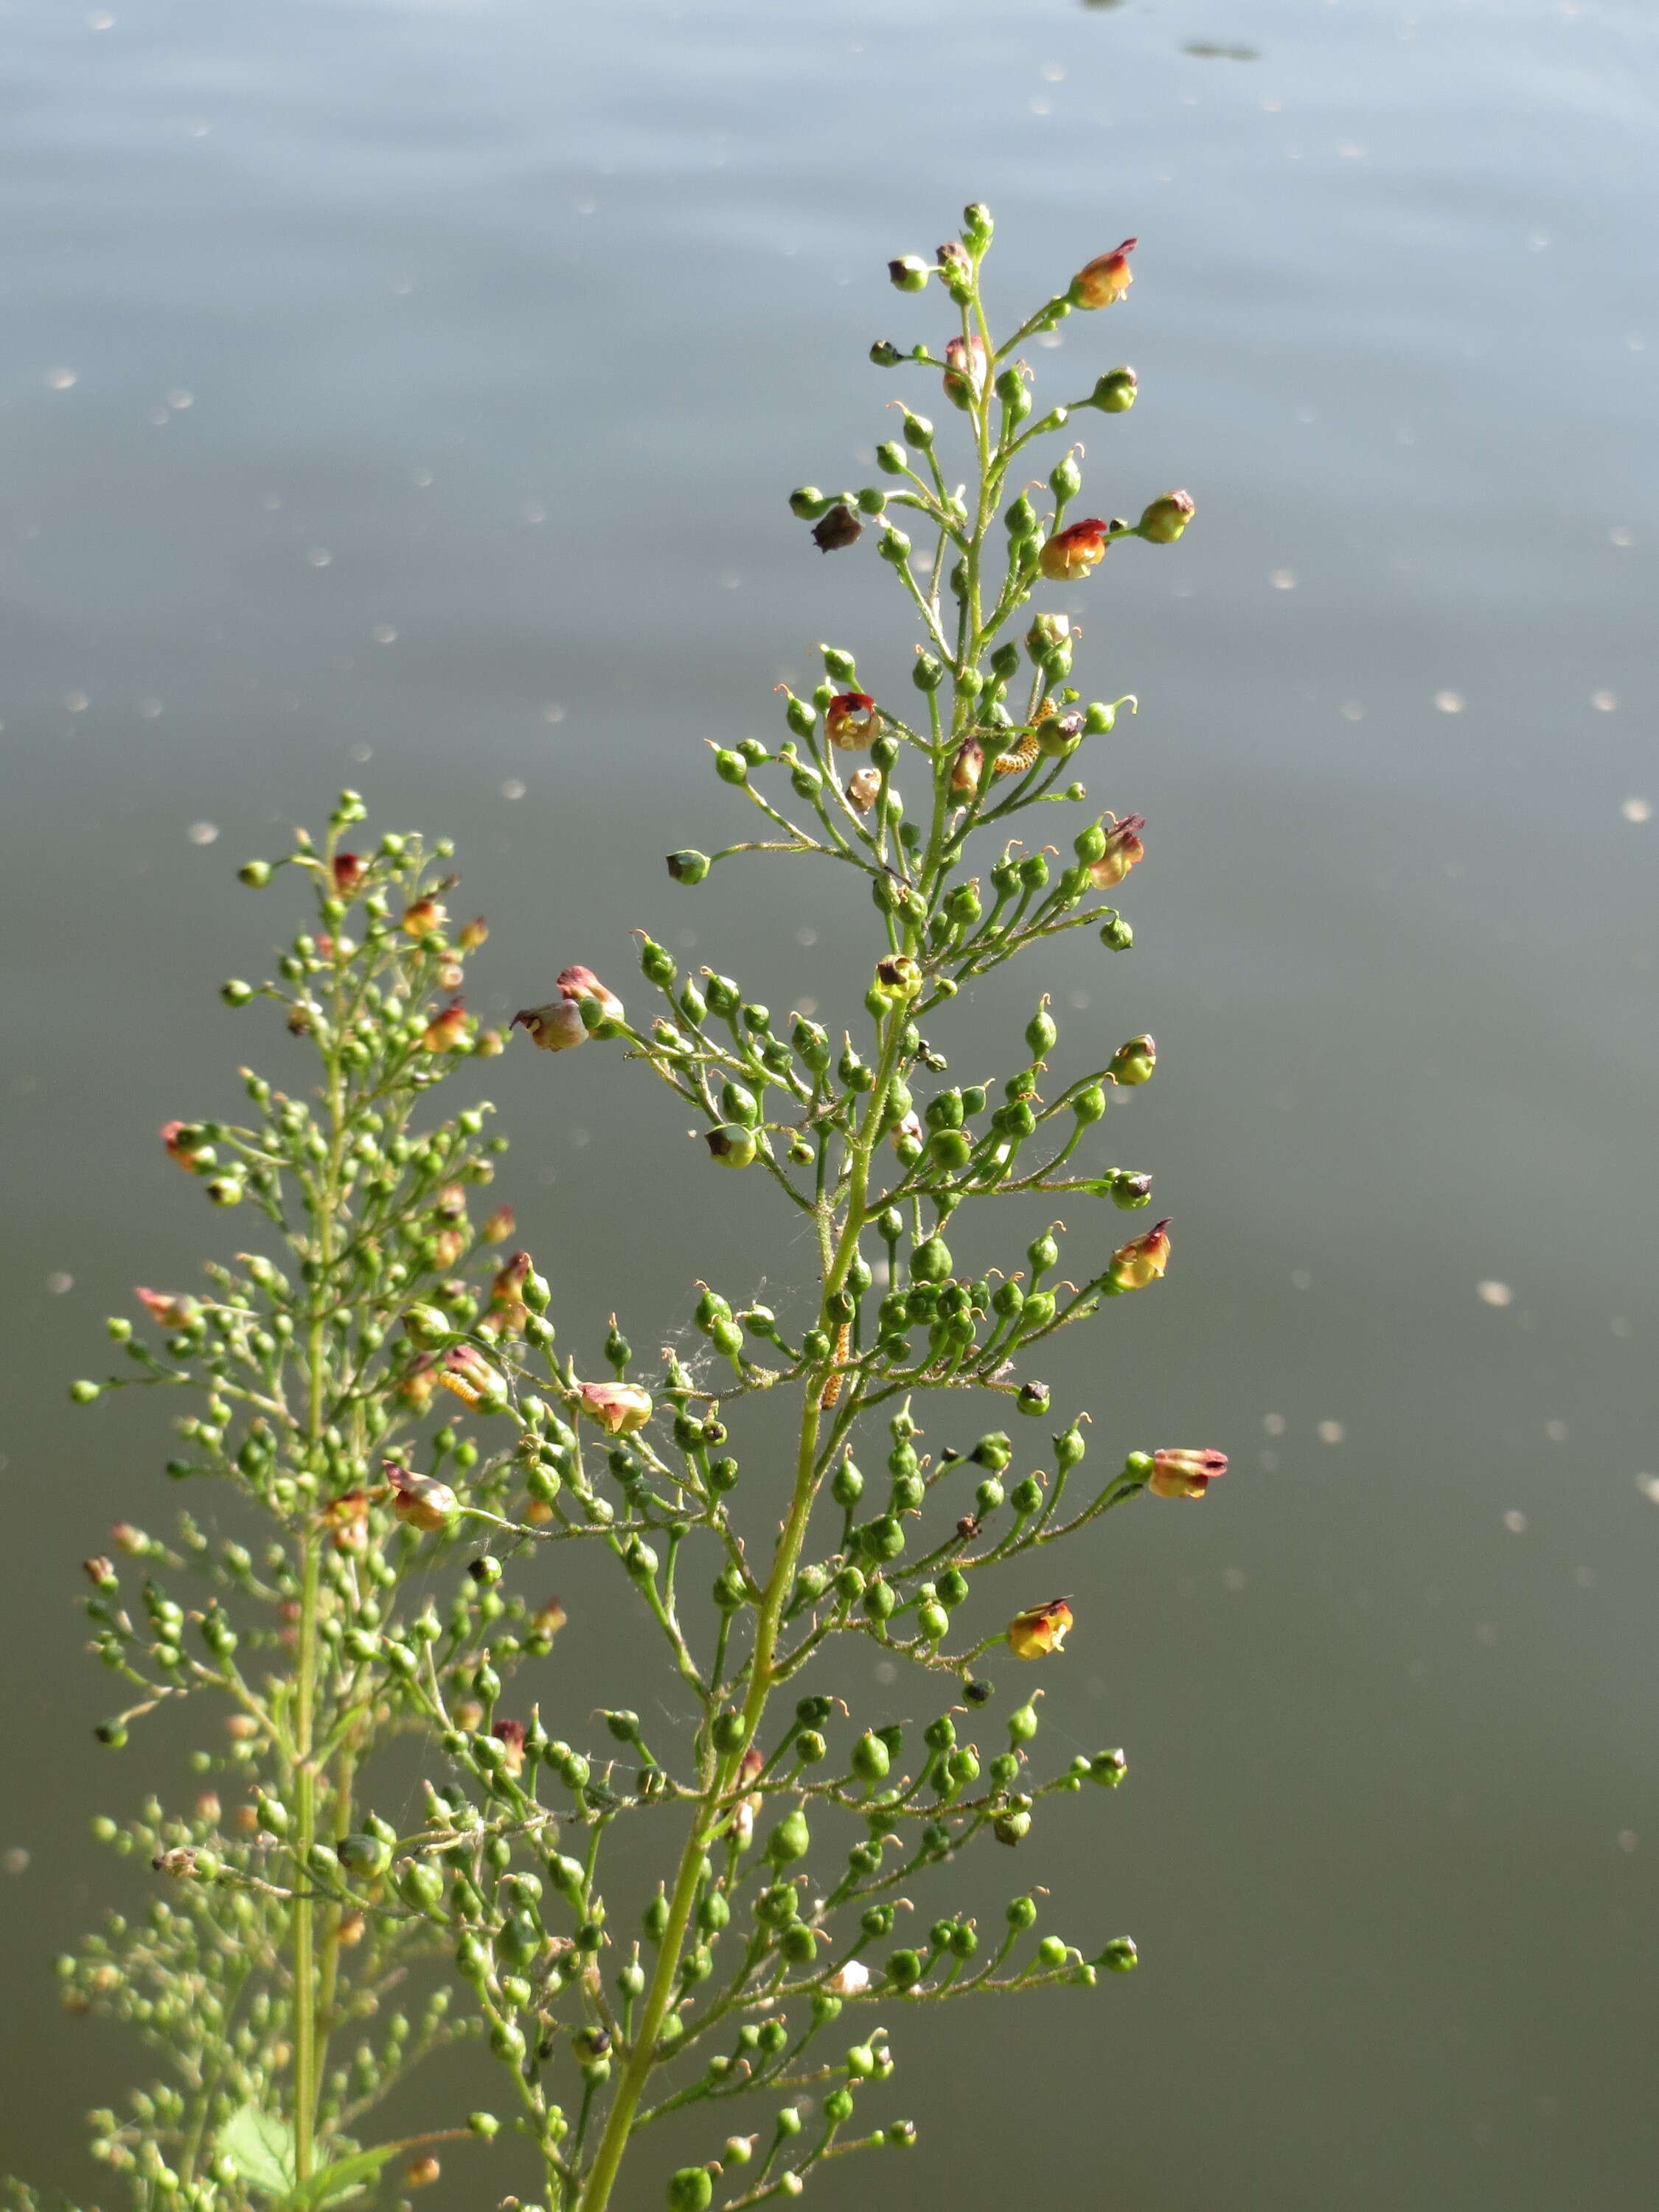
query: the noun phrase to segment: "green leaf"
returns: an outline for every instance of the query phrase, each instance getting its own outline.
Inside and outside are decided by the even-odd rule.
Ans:
[[[295,2188],[295,2148],[292,2128],[286,2121],[251,2104],[242,2106],[219,2132],[217,2148],[234,2160],[241,2179],[252,2188],[274,2197],[286,2197]]]
[[[403,2142],[394,2142],[371,2148],[337,2160],[315,2174],[303,2189],[295,2188],[288,2202],[293,2212],[310,2212],[360,2192],[365,2184],[374,2179],[386,2163],[407,2147]]]

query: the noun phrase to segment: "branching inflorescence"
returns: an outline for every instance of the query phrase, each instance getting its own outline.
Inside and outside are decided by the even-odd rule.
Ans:
[[[759,837],[667,863],[685,885],[738,852],[823,855],[867,878],[880,943],[843,1042],[802,1015],[781,1024],[724,975],[689,976],[648,937],[639,961],[663,1012],[641,1022],[585,966],[514,1022],[548,1051],[609,1041],[648,1065],[703,1123],[714,1162],[767,1175],[811,1227],[817,1284],[796,1312],[741,1309],[701,1284],[692,1319],[710,1350],[645,1385],[614,1317],[599,1370],[561,1348],[547,1288],[502,1207],[474,1223],[499,1150],[481,1104],[432,1126],[422,1094],[510,1040],[465,1013],[462,968],[486,931],[450,923],[449,848],[396,835],[352,850],[363,803],[345,793],[323,842],[241,872],[258,888],[284,866],[308,878],[317,915],[264,985],[227,984],[227,1001],[276,1000],[321,1065],[304,1097],[244,1070],[250,1121],[168,1124],[167,1154],[262,1231],[193,1295],[139,1291],[159,1341],[112,1322],[132,1371],[76,1399],[137,1382],[188,1394],[173,1476],[233,1484],[259,1540],[212,1540],[188,1516],[170,1544],[125,1524],[87,1568],[97,1651],[131,1693],[100,1735],[112,1747],[157,1703],[211,1694],[228,1709],[193,1813],[100,1828],[168,1880],[165,1899],[60,1963],[69,2002],[132,2020],[164,2056],[164,2078],[95,2123],[95,2148],[146,2208],[311,2207],[437,2173],[433,2142],[503,2125],[483,2112],[431,2135],[362,2147],[364,2116],[415,2062],[478,2033],[503,2070],[506,2121],[539,2155],[549,2212],[603,2212],[635,2137],[665,2115],[709,2107],[707,2156],[667,2180],[672,2212],[798,2196],[824,2160],[914,2140],[908,2123],[870,2124],[859,2106],[895,2063],[869,2011],[1097,1978],[1135,1964],[1127,1938],[1082,1948],[1046,1934],[1023,1894],[993,1933],[951,1916],[903,1939],[904,1889],[983,1838],[1018,1845],[1044,1798],[1123,1778],[1115,1750],[1037,1772],[1034,1703],[1008,1712],[994,1754],[966,1740],[993,1687],[975,1670],[993,1647],[1030,1662],[1061,1648],[1072,1609],[1030,1589],[1037,1556],[1139,1494],[1197,1498],[1227,1464],[1218,1451],[1133,1452],[1103,1480],[1081,1481],[1083,1414],[1054,1435],[1052,1468],[1015,1480],[1015,1445],[994,1425],[967,1450],[918,1451],[927,1394],[979,1390],[1023,1417],[1050,1410],[1032,1352],[1167,1268],[1167,1221],[1118,1243],[1091,1227],[1082,1286],[1060,1280],[1059,1224],[1029,1242],[1020,1267],[964,1275],[946,1242],[963,1206],[1019,1193],[1147,1208],[1150,1176],[1077,1161],[1113,1094],[1152,1075],[1150,1036],[1042,1094],[1057,1026],[1042,999],[1002,1090],[952,1084],[933,1026],[960,990],[1030,945],[1089,926],[1111,951],[1133,941],[1110,894],[1142,857],[1140,817],[1087,819],[1065,864],[1011,837],[1015,816],[1085,799],[1073,758],[1135,701],[1082,702],[1064,613],[1024,611],[1043,583],[1088,577],[1120,538],[1170,544],[1194,513],[1184,491],[1153,499],[1136,521],[1066,519],[1081,489],[1076,447],[1028,483],[1034,451],[1080,408],[1120,414],[1135,401],[1133,372],[1112,368],[1082,401],[1035,415],[1023,343],[1127,291],[1132,240],[1095,261],[1000,343],[981,302],[990,215],[970,205],[959,242],[890,264],[902,293],[941,283],[958,320],[942,351],[877,344],[875,362],[937,373],[966,437],[967,482],[951,483],[932,424],[908,407],[877,459],[892,486],[790,499],[825,552],[873,531],[920,628],[910,704],[865,693],[851,653],[823,647],[826,679],[808,699],[786,694],[787,742],[715,749],[715,770],[764,817]],[[550,1544],[612,1554],[661,1643],[682,1723],[671,1735],[595,1703],[592,1681],[550,1690],[538,1679],[565,1616],[542,1577]],[[921,1730],[857,1723],[812,1678],[848,1635],[918,1669],[940,1710]],[[642,1903],[608,1886],[610,1831],[646,1807],[672,1816],[672,1859]],[[434,1767],[413,1820],[376,1814],[374,1755],[412,1730]],[[783,1485],[738,1465],[748,1400],[793,1402],[793,1457]],[[412,1961],[429,1954],[455,1969],[417,2021],[390,2008]]]

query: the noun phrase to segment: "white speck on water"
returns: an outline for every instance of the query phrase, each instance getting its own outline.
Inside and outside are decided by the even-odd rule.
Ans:
[[[1433,702],[1437,710],[1444,714],[1454,714],[1462,711],[1466,702],[1462,695],[1452,690],[1443,690],[1435,693]]]
[[[511,801],[520,799],[526,794],[526,786],[522,781],[516,778],[510,778],[502,781],[500,787],[501,794],[503,799]]]
[[[678,933],[677,942],[683,950],[695,950],[699,941],[696,933],[690,928],[684,928]]]
[[[159,404],[148,410],[147,420],[154,427],[164,427],[172,422],[172,415],[165,404]]]
[[[1302,1291],[1312,1288],[1314,1278],[1310,1270],[1298,1267],[1291,1272],[1291,1281],[1293,1287]]]
[[[374,757],[374,748],[366,743],[358,742],[349,747],[349,757],[356,765],[367,764]]]
[[[166,397],[167,407],[175,411],[185,411],[194,405],[194,394],[186,388],[176,387],[168,392]]]
[[[74,1277],[67,1272],[58,1271],[49,1274],[46,1279],[46,1290],[49,1295],[60,1296],[66,1294],[74,1287]]]
[[[1612,1334],[1622,1340],[1627,1340],[1633,1334],[1632,1326],[1627,1319],[1617,1316],[1610,1319],[1609,1325]]]
[[[1546,250],[1551,243],[1549,234],[1540,230],[1534,230],[1528,234],[1526,242],[1528,252],[1540,252]]]
[[[1616,1838],[1617,1845],[1620,1851],[1627,1854],[1634,1852],[1638,1849],[1638,1838],[1637,1832],[1632,1829],[1620,1830]]]
[[[186,835],[191,843],[199,847],[210,846],[216,841],[220,834],[218,826],[205,821],[199,821],[188,826]]]
[[[1644,1473],[1635,1477],[1636,1486],[1650,1502],[1659,1504],[1659,1475]]]
[[[800,927],[795,933],[796,942],[802,946],[811,946],[817,942],[818,933],[815,927]]]
[[[1269,580],[1271,586],[1276,590],[1287,592],[1296,588],[1297,580],[1294,573],[1287,568],[1279,568],[1270,572]]]
[[[719,581],[721,588],[730,591],[740,589],[744,580],[739,573],[734,571],[727,570],[720,573]]]
[[[1644,336],[1638,334],[1627,334],[1624,342],[1627,350],[1638,353],[1645,350],[1647,341]]]
[[[1237,1593],[1244,1589],[1248,1579],[1244,1570],[1236,1565],[1231,1565],[1223,1570],[1221,1577],[1224,1587],[1231,1592]]]
[[[1345,1425],[1340,1421],[1333,1419],[1324,1419],[1317,1424],[1317,1433],[1321,1441],[1329,1445],[1339,1445],[1345,1441],[1346,1433]]]
[[[1065,81],[1066,70],[1064,64],[1057,62],[1048,62],[1041,65],[1040,75],[1044,81],[1050,83],[1059,83]]]
[[[20,1875],[27,1870],[30,1862],[30,1852],[21,1846],[14,1846],[7,1849],[0,1857],[0,1867],[9,1875]]]
[[[1052,104],[1048,100],[1039,97],[1033,97],[1028,103],[1029,111],[1034,117],[1045,118],[1052,114]]]
[[[334,557],[331,550],[319,546],[313,546],[307,550],[306,558],[310,566],[318,568],[325,568],[331,565]]]
[[[547,510],[539,501],[526,501],[520,509],[523,520],[528,525],[538,525],[545,521]]]
[[[878,1681],[889,1686],[897,1679],[897,1668],[891,1661],[884,1660],[878,1664],[874,1670]]]
[[[1039,334],[1036,342],[1042,349],[1051,350],[1060,349],[1064,343],[1064,337],[1060,333],[1054,331],[1047,331]]]
[[[47,371],[46,380],[49,389],[58,392],[67,391],[74,387],[78,382],[78,372],[68,368],[57,368]]]
[[[1634,824],[1644,824],[1651,819],[1653,811],[1652,803],[1645,798],[1632,795],[1620,803],[1620,812],[1624,819]]]
[[[1616,547],[1626,550],[1636,543],[1636,532],[1628,524],[1613,526],[1608,532],[1609,542]]]
[[[1493,1280],[1483,1280],[1477,1286],[1477,1294],[1482,1302],[1494,1308],[1505,1308],[1512,1304],[1514,1296],[1512,1287],[1500,1281]]]
[[[1362,704],[1356,701],[1350,701],[1344,703],[1340,710],[1343,718],[1352,722],[1358,722],[1364,719],[1365,709]]]
[[[1590,694],[1590,705],[1599,712],[1608,713],[1615,710],[1619,703],[1617,695],[1609,689],[1598,689]]]
[[[1263,1416],[1263,1426],[1265,1432],[1271,1436],[1278,1437],[1285,1434],[1287,1425],[1285,1417],[1282,1413],[1270,1413]]]
[[[584,217],[591,216],[598,211],[599,204],[597,198],[584,196],[576,199],[574,208],[577,216]]]
[[[577,1125],[572,1127],[567,1133],[568,1141],[574,1148],[583,1149],[592,1141],[591,1132],[584,1126]]]
[[[66,711],[71,714],[77,714],[86,712],[90,705],[89,695],[80,691],[73,691],[64,696],[63,704]]]
[[[556,725],[565,721],[568,709],[563,704],[556,702],[549,703],[544,707],[542,718],[544,722],[550,725]]]
[[[188,126],[188,135],[194,139],[200,140],[210,136],[211,125],[204,120],[196,120]]]
[[[1528,1517],[1523,1511],[1513,1509],[1505,1512],[1503,1517],[1503,1525],[1510,1533],[1517,1535],[1526,1534],[1528,1525]]]
[[[411,473],[411,481],[418,488],[423,489],[430,487],[435,480],[434,472],[428,469],[416,469]]]
[[[1067,1004],[1074,1011],[1081,1012],[1088,1010],[1091,1004],[1091,995],[1086,990],[1074,989],[1067,994]]]
[[[374,626],[371,633],[374,642],[383,645],[388,645],[397,641],[398,633],[394,624],[382,623]]]
[[[94,12],[88,15],[87,20],[88,27],[94,32],[102,32],[113,27],[117,20],[114,15],[107,12]]]
[[[1544,1432],[1547,1441],[1557,1443],[1564,1443],[1568,1439],[1568,1425],[1557,1418],[1545,1421]]]
[[[798,1001],[795,1011],[804,1018],[811,1019],[818,1011],[818,1002],[815,997],[809,995],[801,997]]]

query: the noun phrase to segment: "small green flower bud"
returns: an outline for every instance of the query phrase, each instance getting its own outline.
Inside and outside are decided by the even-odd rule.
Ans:
[[[802,1344],[803,1356],[810,1364],[818,1364],[830,1358],[833,1349],[833,1341],[825,1331],[816,1328],[805,1333]]]
[[[890,1618],[896,1607],[896,1595],[890,1585],[878,1574],[868,1581],[863,1596],[863,1609],[871,1620],[882,1620]]]
[[[1048,480],[1050,491],[1057,501],[1066,501],[1075,497],[1081,486],[1081,475],[1074,448],[1064,455],[1051,471]]]
[[[1022,1762],[1014,1753],[1006,1753],[994,1757],[990,1763],[989,1779],[994,1790],[1003,1792],[1011,1790],[1019,1776]]]
[[[884,529],[878,549],[879,556],[893,566],[903,565],[908,560],[911,550],[911,541],[904,532],[890,526]]]
[[[1035,1060],[1040,1059],[1054,1046],[1058,1036],[1057,1025],[1047,1011],[1047,999],[1028,1024],[1024,1034],[1026,1043]]]
[[[842,1462],[832,1478],[831,1492],[836,1503],[848,1509],[857,1504],[863,1493],[864,1480],[862,1473],[849,1458]]]
[[[695,848],[684,848],[666,856],[666,866],[672,879],[689,885],[701,883],[708,874],[712,864],[708,855]]]
[[[910,1261],[910,1272],[913,1280],[926,1284],[939,1284],[949,1279],[952,1271],[952,1255],[942,1238],[934,1235],[913,1250]]]
[[[1109,913],[1100,933],[1100,942],[1109,949],[1118,951],[1131,949],[1133,943],[1133,933],[1131,926],[1115,909]]]
[[[1011,1744],[1018,1745],[1030,1741],[1037,1732],[1040,1724],[1034,1704],[1028,1703],[1009,1716],[1007,1726]]]
[[[1031,1825],[1031,1815],[1029,1810],[1018,1809],[1002,1815],[994,1823],[993,1832],[998,1841],[1012,1847],[1018,1844],[1029,1834]]]
[[[239,1008],[249,1002],[254,994],[252,987],[240,979],[230,979],[221,987],[220,995],[225,1004],[233,1008]]]
[[[788,503],[791,511],[799,520],[815,521],[836,501],[823,495],[816,486],[802,486],[789,494]]]
[[[731,785],[742,786],[747,782],[749,764],[741,753],[727,748],[716,748],[714,754],[716,770],[720,780]]]
[[[767,1840],[764,1854],[772,1863],[781,1866],[803,1857],[810,1847],[810,1832],[804,1810],[797,1805],[774,1828]]]
[[[1126,411],[1133,405],[1138,392],[1138,381],[1134,370],[1127,367],[1120,367],[1106,373],[1098,379],[1088,404],[1110,414]]]
[[[102,1386],[94,1381],[82,1378],[71,1383],[69,1393],[71,1401],[78,1405],[90,1404],[101,1395]]]
[[[902,1522],[890,1513],[868,1523],[859,1532],[860,1542],[866,1556],[878,1562],[890,1562],[897,1559],[904,1549],[905,1537]]]
[[[894,475],[901,475],[907,472],[908,465],[904,447],[895,441],[886,441],[877,447],[876,453],[877,464],[884,472]]]
[[[921,1958],[914,1949],[903,1948],[893,1954],[887,1964],[888,1978],[899,1990],[907,1990],[914,1986],[921,1979],[924,1970]]]
[[[1036,1959],[1038,1965],[1045,1970],[1054,1971],[1065,1964],[1067,1948],[1063,1940],[1056,1936],[1050,1935],[1042,1939],[1037,1948]]]
[[[904,358],[898,348],[890,341],[876,341],[869,349],[869,358],[873,364],[884,368],[896,367]]]
[[[1132,1972],[1138,1963],[1138,1950],[1133,1940],[1126,1936],[1115,1939],[1108,1943],[1095,1963],[1099,1966],[1114,1972]]]
[[[1154,501],[1146,507],[1135,529],[1147,543],[1167,544],[1178,541],[1195,512],[1195,503],[1185,490],[1177,490]]]
[[[1127,1760],[1121,1748],[1097,1753],[1087,1764],[1090,1778],[1103,1787],[1116,1787],[1127,1776]]]
[[[713,2198],[713,2179],[708,2170],[702,2166],[681,2169],[673,2174],[667,2185],[667,2202],[671,2212],[707,2212]]]
[[[1049,1387],[1045,1383],[1033,1381],[1023,1384],[1015,1399],[1016,1409],[1023,1414],[1032,1417],[1042,1416],[1048,1411],[1051,1400]]]
[[[937,690],[944,679],[945,671],[942,664],[931,653],[922,651],[918,653],[912,673],[912,681],[917,689],[925,693],[930,693]]]
[[[467,2125],[469,2131],[473,2135],[485,2140],[492,2139],[499,2130],[500,2122],[495,2115],[486,2111],[479,2110],[472,2112],[468,2116]]]
[[[890,280],[895,288],[905,292],[919,292],[927,286],[932,266],[918,255],[907,254],[890,261],[888,265]]]

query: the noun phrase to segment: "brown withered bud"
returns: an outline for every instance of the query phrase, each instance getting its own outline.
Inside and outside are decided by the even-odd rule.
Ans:
[[[361,885],[368,872],[369,863],[362,855],[342,850],[335,854],[332,863],[332,874],[336,891],[341,897],[349,899]]]
[[[366,1931],[366,1916],[361,1911],[349,1911],[341,1916],[331,1938],[337,1947],[352,1948],[361,1942]]]
[[[440,1219],[451,1224],[460,1220],[466,1215],[467,1188],[459,1182],[442,1185],[434,1197],[433,1210]]]
[[[116,1587],[116,1574],[112,1562],[106,1556],[98,1555],[83,1560],[82,1568],[94,1589],[102,1591],[107,1591]]]
[[[504,1242],[513,1235],[516,1224],[515,1212],[511,1206],[503,1205],[496,1207],[487,1216],[479,1231],[481,1241],[491,1244]]]
[[[850,546],[862,535],[863,525],[845,503],[838,503],[829,510],[814,527],[811,532],[813,542],[824,553]]]
[[[458,942],[462,951],[470,951],[477,949],[487,941],[489,933],[488,923],[483,916],[477,916],[465,924],[459,933]]]
[[[860,813],[867,812],[873,805],[879,792],[881,779],[880,772],[873,767],[867,765],[856,771],[848,782],[847,796],[854,809]]]

